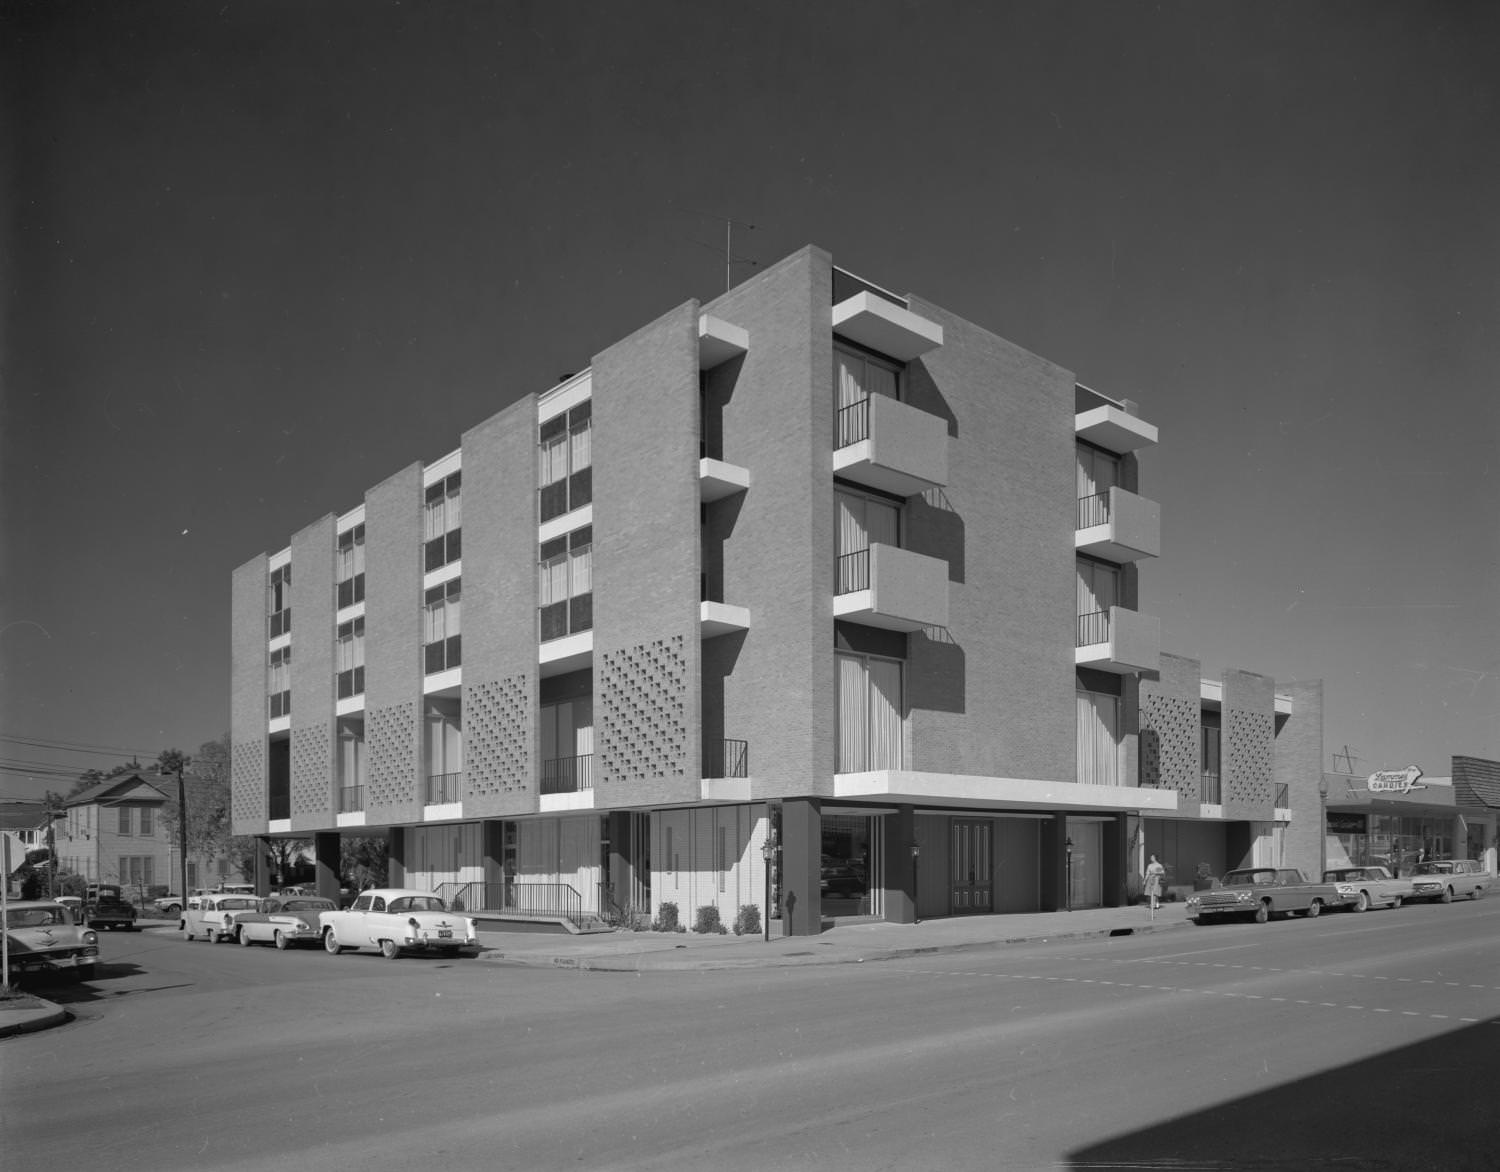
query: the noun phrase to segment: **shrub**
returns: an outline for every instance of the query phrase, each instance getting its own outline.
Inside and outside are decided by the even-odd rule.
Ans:
[[[719,912],[715,905],[704,905],[697,909],[694,932],[702,934],[724,934],[728,931],[721,922]]]
[[[734,934],[739,935],[757,935],[761,933],[762,927],[758,905],[751,904],[740,907],[734,923]]]
[[[660,906],[658,916],[651,924],[651,930],[661,932],[682,932],[686,930],[680,925],[678,908],[675,903],[663,902]]]

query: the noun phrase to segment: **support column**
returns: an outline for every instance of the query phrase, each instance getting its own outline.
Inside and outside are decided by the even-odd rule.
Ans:
[[[263,837],[255,837],[254,863],[252,879],[257,897],[263,897],[269,894],[269,840]]]
[[[405,835],[401,827],[393,827],[388,830],[388,885],[396,888],[405,887],[405,860],[404,855]]]
[[[317,895],[338,903],[341,892],[341,835],[336,832],[319,832],[314,834],[314,852],[315,890]]]
[[[1121,907],[1129,904],[1127,881],[1129,869],[1129,847],[1127,836],[1126,816],[1122,813],[1115,813],[1101,828],[1103,878],[1102,889],[1102,901],[1104,907]]]
[[[821,933],[821,802],[817,799],[789,799],[782,802],[782,835],[781,846],[783,931],[787,935],[813,935]]]
[[[884,830],[884,875],[879,879],[885,890],[885,919],[890,922],[913,923],[917,920],[915,880],[910,847],[916,839],[914,807],[900,806],[896,812],[881,819]]]

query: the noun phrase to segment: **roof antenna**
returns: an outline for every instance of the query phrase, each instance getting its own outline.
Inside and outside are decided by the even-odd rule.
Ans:
[[[731,265],[736,262],[733,256],[732,239],[732,228],[736,222],[726,217],[725,221],[726,231],[725,256],[725,290],[727,294],[731,287]],[[737,263],[747,263],[753,267],[758,264],[754,260],[742,259]],[[748,223],[740,223],[747,230],[755,230],[755,225]]]

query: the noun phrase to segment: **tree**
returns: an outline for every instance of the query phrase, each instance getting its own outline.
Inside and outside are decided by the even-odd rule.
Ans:
[[[383,886],[387,883],[388,867],[388,840],[383,837],[344,837],[340,844],[340,884],[356,892],[372,886]]]
[[[186,849],[188,856],[214,858],[223,855],[229,849],[230,833],[229,738],[227,733],[218,740],[204,743],[195,757],[191,758],[192,774],[184,777],[187,800]],[[179,813],[176,801],[169,801],[162,809],[162,821],[169,834],[175,837],[179,834]],[[169,755],[176,752],[185,768],[190,760],[174,750],[163,753],[159,761],[163,771],[175,777],[177,760]]]

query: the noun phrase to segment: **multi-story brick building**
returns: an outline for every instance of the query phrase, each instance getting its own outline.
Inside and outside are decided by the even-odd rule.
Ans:
[[[1158,619],[1139,611],[1137,561],[1159,553],[1160,509],[1140,492],[1137,453],[1158,437],[1133,404],[1082,387],[1070,372],[924,300],[894,295],[835,267],[827,253],[809,246],[707,304],[689,300],[595,356],[588,370],[507,406],[463,435],[458,451],[399,470],[345,513],[325,515],[233,574],[232,768],[235,833],[314,837],[322,886],[335,884],[339,834],[389,833],[393,880],[437,887],[475,907],[518,909],[562,901],[588,912],[715,905],[726,921],[747,903],[782,914],[788,931],[811,932],[829,915],[924,916],[1124,902],[1147,847],[1184,822],[1194,827],[1191,852],[1221,864],[1284,851],[1320,775],[1321,711],[1317,685],[1285,691],[1243,672],[1203,685],[1192,662],[1161,658]],[[1223,729],[1224,792],[1204,792],[1207,725]]]

